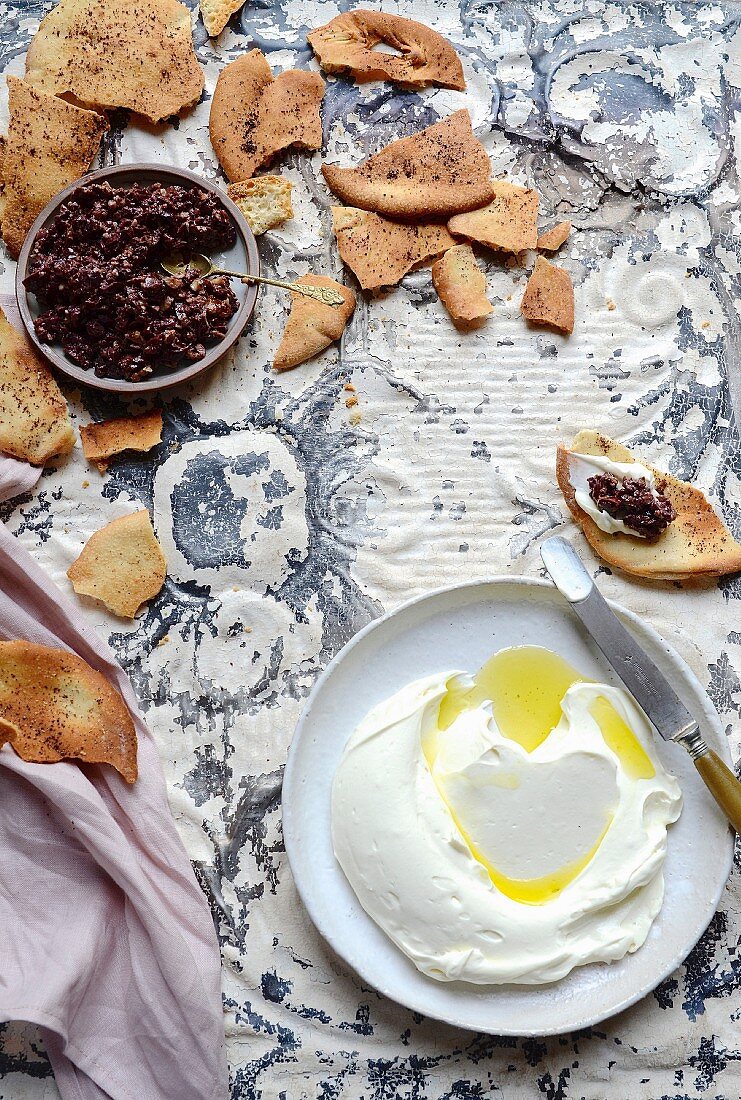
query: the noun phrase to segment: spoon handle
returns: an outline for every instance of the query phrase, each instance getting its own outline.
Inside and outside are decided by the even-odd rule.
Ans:
[[[240,275],[242,282],[249,283],[260,283],[267,284],[301,294],[331,306],[340,306],[345,302],[341,293],[330,287],[316,286],[309,284],[283,281],[255,275]]]

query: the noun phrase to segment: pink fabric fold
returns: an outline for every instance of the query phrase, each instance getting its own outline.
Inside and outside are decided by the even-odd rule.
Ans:
[[[124,697],[137,727],[139,779],[130,787],[110,766],[80,767],[73,762],[39,766],[21,761],[7,745],[0,752],[0,1020],[26,1020],[40,1025],[61,1095],[66,1100],[222,1100],[228,1093],[220,983],[220,953],[210,913],[172,819],[156,745],[139,712],[132,687],[108,648],[8,531],[0,525],[0,638],[23,638],[74,651],[105,675]],[[12,459],[0,458],[0,499],[7,499],[34,486],[40,471]]]

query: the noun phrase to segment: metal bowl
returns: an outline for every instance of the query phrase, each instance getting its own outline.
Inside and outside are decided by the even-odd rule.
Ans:
[[[218,344],[208,347],[203,359],[173,368],[165,368],[138,382],[98,377],[93,371],[74,364],[58,345],[44,344],[36,335],[34,320],[41,311],[35,296],[27,291],[24,285],[30,255],[38,233],[54,215],[60,205],[82,185],[95,181],[108,181],[112,186],[125,187],[138,183],[157,182],[199,187],[216,195],[230,216],[237,233],[236,243],[230,249],[213,255],[214,262],[219,266],[258,275],[260,271],[259,253],[254,235],[240,211],[219,186],[189,171],[153,163],[140,163],[130,165],[111,167],[89,173],[62,190],[46,206],[36,219],[27,235],[18,259],[16,275],[16,295],[21,316],[30,338],[38,350],[54,367],[78,383],[98,389],[119,394],[138,394],[166,389],[191,379],[209,369],[234,345],[253,315],[257,297],[257,285],[232,281],[232,288],[240,305],[230,320],[225,337]]]

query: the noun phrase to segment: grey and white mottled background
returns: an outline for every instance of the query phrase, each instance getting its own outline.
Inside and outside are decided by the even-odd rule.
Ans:
[[[732,405],[739,392],[740,193],[734,144],[741,139],[741,4],[577,2],[573,0],[406,0],[383,8],[422,19],[449,36],[463,57],[469,90],[402,93],[387,85],[329,80],[324,109],[326,157],[347,163],[464,105],[491,155],[494,171],[539,189],[544,217],[571,217],[577,230],[561,255],[576,284],[577,325],[572,339],[526,330],[517,310],[528,268],[485,258],[496,313],[477,335],[457,335],[436,299],[427,269],[409,275],[399,290],[359,305],[341,350],[279,377],[269,367],[286,311],[285,299],[268,291],[234,357],[199,382],[164,399],[165,439],[152,455],[116,462],[103,478],[76,452],[62,467],[46,471],[36,492],[4,508],[7,523],[65,591],[67,567],[93,529],[142,503],[151,508],[170,567],[161,596],[129,627],[90,607],[132,679],[160,745],[174,813],[211,906],[224,952],[224,998],[234,1100],[439,1100],[495,1097],[558,1100],[736,1100],[741,1094],[741,879],[736,871],[711,926],[684,965],[642,1004],[594,1029],[543,1041],[504,1039],[456,1031],[399,1008],[360,983],[320,941],[297,900],[281,839],[281,772],[295,723],[316,675],[359,627],[406,598],[444,583],[497,573],[538,575],[540,538],[559,527],[586,549],[568,519],[552,473],[554,445],[584,425],[602,429],[703,487],[740,537],[741,463]],[[195,23],[197,52],[207,71],[207,90],[198,108],[173,126],[114,128],[103,153],[103,162],[160,159],[219,177],[207,134],[208,102],[220,66],[251,46],[266,50],[275,69],[313,65],[304,35],[339,9],[325,0],[255,0],[214,44]],[[615,577],[589,557],[604,591],[655,623],[707,684],[738,760],[741,729],[741,582],[736,578],[694,593]],[[312,269],[339,274],[319,157],[289,157],[281,164],[295,185],[296,219],[261,239],[264,267],[285,277]],[[57,1094],[44,1053],[30,1029],[0,1025],[0,1100],[49,1100]],[[48,3],[1,3],[0,68],[21,75],[25,50]],[[69,389],[68,396],[79,422],[123,412],[121,402]],[[12,290],[13,265],[4,259],[0,290]],[[346,407],[348,381],[358,387],[358,406]]]

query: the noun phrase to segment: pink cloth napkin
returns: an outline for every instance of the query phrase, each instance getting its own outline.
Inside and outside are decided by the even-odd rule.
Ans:
[[[0,750],[0,1021],[23,1020],[39,1024],[63,1100],[224,1100],[228,1092],[220,984],[220,956],[209,908],[197,882],[169,811],[163,774],[154,741],[142,719],[129,681],[103,642],[6,529],[0,525],[0,635],[71,649],[108,677],[125,699],[137,726],[139,779],[131,787],[109,766],[81,768],[71,762],[43,765],[25,763],[7,746]],[[0,500],[31,489],[41,472],[13,459],[0,457]]]

